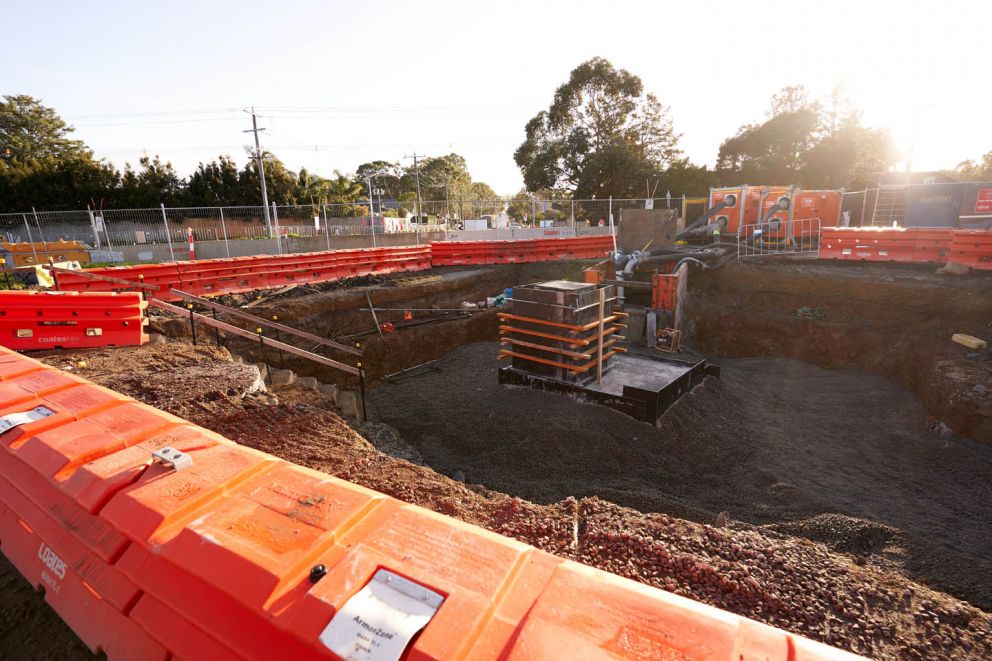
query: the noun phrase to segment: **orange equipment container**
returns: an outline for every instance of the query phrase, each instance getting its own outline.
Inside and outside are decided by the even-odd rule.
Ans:
[[[742,217],[748,217],[748,213],[753,214],[757,211],[755,206],[748,206],[747,186],[720,188],[711,189],[708,209],[724,202],[728,195],[734,195],[737,199],[737,203],[718,212],[709,222],[724,221],[723,233],[736,234],[738,228],[742,222]],[[744,220],[745,223],[750,221]]]
[[[799,190],[794,193],[792,202],[793,212],[793,219],[797,221],[817,221],[820,227],[834,227],[838,225],[841,216],[843,196],[843,192],[836,190]]]

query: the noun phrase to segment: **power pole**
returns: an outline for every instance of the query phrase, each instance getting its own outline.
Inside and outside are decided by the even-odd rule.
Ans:
[[[417,193],[417,223],[419,224],[422,222],[421,195],[419,176],[418,158],[425,156],[414,153],[412,156],[405,155],[404,158],[413,158],[415,170],[415,174]]]
[[[251,115],[253,128],[249,130],[244,130],[241,132],[251,132],[254,134],[255,150],[253,157],[257,162],[257,166],[260,182],[263,210],[265,223],[271,238],[272,228],[267,193],[263,161],[263,154],[260,147],[259,135],[259,131],[264,131],[265,128],[259,129],[257,126],[257,119],[253,106],[251,111],[244,111]]]

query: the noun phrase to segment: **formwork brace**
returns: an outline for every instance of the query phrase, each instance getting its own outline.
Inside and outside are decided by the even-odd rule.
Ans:
[[[498,318],[537,324],[555,327],[577,332],[587,331],[600,326],[601,321],[599,319],[584,325],[578,325],[568,324],[508,313],[498,313]],[[613,314],[602,319],[602,323],[610,323],[627,316],[627,313],[619,312],[614,312]],[[623,324],[614,324],[618,326],[627,327]]]
[[[529,335],[566,343],[572,346],[586,346],[590,344],[594,341],[600,339],[599,335],[583,339],[566,337],[547,333],[519,328],[507,325],[500,325],[499,330],[500,334],[511,333],[517,333]],[[602,336],[605,337],[618,331],[626,325],[620,324],[614,324],[609,328],[605,329]],[[626,339],[622,336],[616,336],[620,339]]]
[[[497,358],[503,359],[513,357],[565,369],[575,374],[579,374],[587,371],[597,366],[599,362],[596,358],[583,365],[577,366],[537,357],[505,349],[501,349]],[[619,353],[626,353],[627,350],[617,347],[603,354],[603,360],[607,359]]]

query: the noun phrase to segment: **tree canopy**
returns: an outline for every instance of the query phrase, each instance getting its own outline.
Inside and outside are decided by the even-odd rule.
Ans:
[[[667,107],[663,106],[654,95],[644,92],[640,78],[624,69],[616,69],[608,60],[597,57],[581,64],[572,71],[568,80],[558,88],[548,109],[540,112],[526,124],[524,141],[516,150],[514,158],[522,173],[526,189],[532,191],[544,188],[570,188],[580,195],[597,196],[622,195],[637,184],[644,172],[656,172],[670,164],[679,155],[678,142]]]
[[[0,104],[0,210],[21,211],[34,207],[47,210],[80,209],[90,205],[103,208],[145,208],[165,205],[202,206],[252,206],[262,204],[257,164],[249,160],[241,169],[229,155],[222,155],[210,162],[200,162],[187,179],[179,175],[171,163],[155,155],[142,156],[135,167],[126,162],[122,170],[95,158],[83,142],[70,137],[72,130],[56,112],[29,96],[5,96]],[[383,190],[382,198],[398,200],[411,209],[416,195],[416,173],[412,162],[405,167],[382,159],[358,165],[354,176],[336,171],[329,179],[303,168],[293,173],[272,153],[264,153],[264,166],[269,201],[281,204],[351,204],[368,198],[367,177],[374,175],[374,188]],[[486,184],[472,180],[464,157],[458,154],[424,158],[419,164],[423,199],[452,197],[470,200],[497,195]]]
[[[985,153],[979,161],[971,160],[966,160],[959,163],[951,174],[955,177],[963,181],[986,182],[992,182],[992,150]]]
[[[27,163],[48,158],[62,159],[75,158],[84,158],[90,155],[81,140],[70,139],[69,134],[73,131],[53,109],[45,106],[31,96],[24,95],[4,96],[0,106],[0,146],[3,150],[5,160],[14,163]]]
[[[767,118],[764,122],[747,124],[721,144],[717,164],[717,177],[727,183],[759,183],[794,184],[810,187],[834,188],[870,185],[875,178],[896,162],[898,156],[887,131],[862,127],[860,114],[850,107],[841,89],[835,89],[825,103],[812,100],[807,90],[801,85],[785,87],[772,97]]]

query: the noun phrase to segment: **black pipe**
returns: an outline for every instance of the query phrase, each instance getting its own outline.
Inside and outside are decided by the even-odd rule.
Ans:
[[[690,235],[690,231],[701,225],[718,212],[726,208],[735,206],[738,200],[736,195],[731,194],[726,196],[722,202],[713,206],[709,209],[700,217],[688,226],[683,229],[684,230],[675,236],[676,240],[680,240]]]

